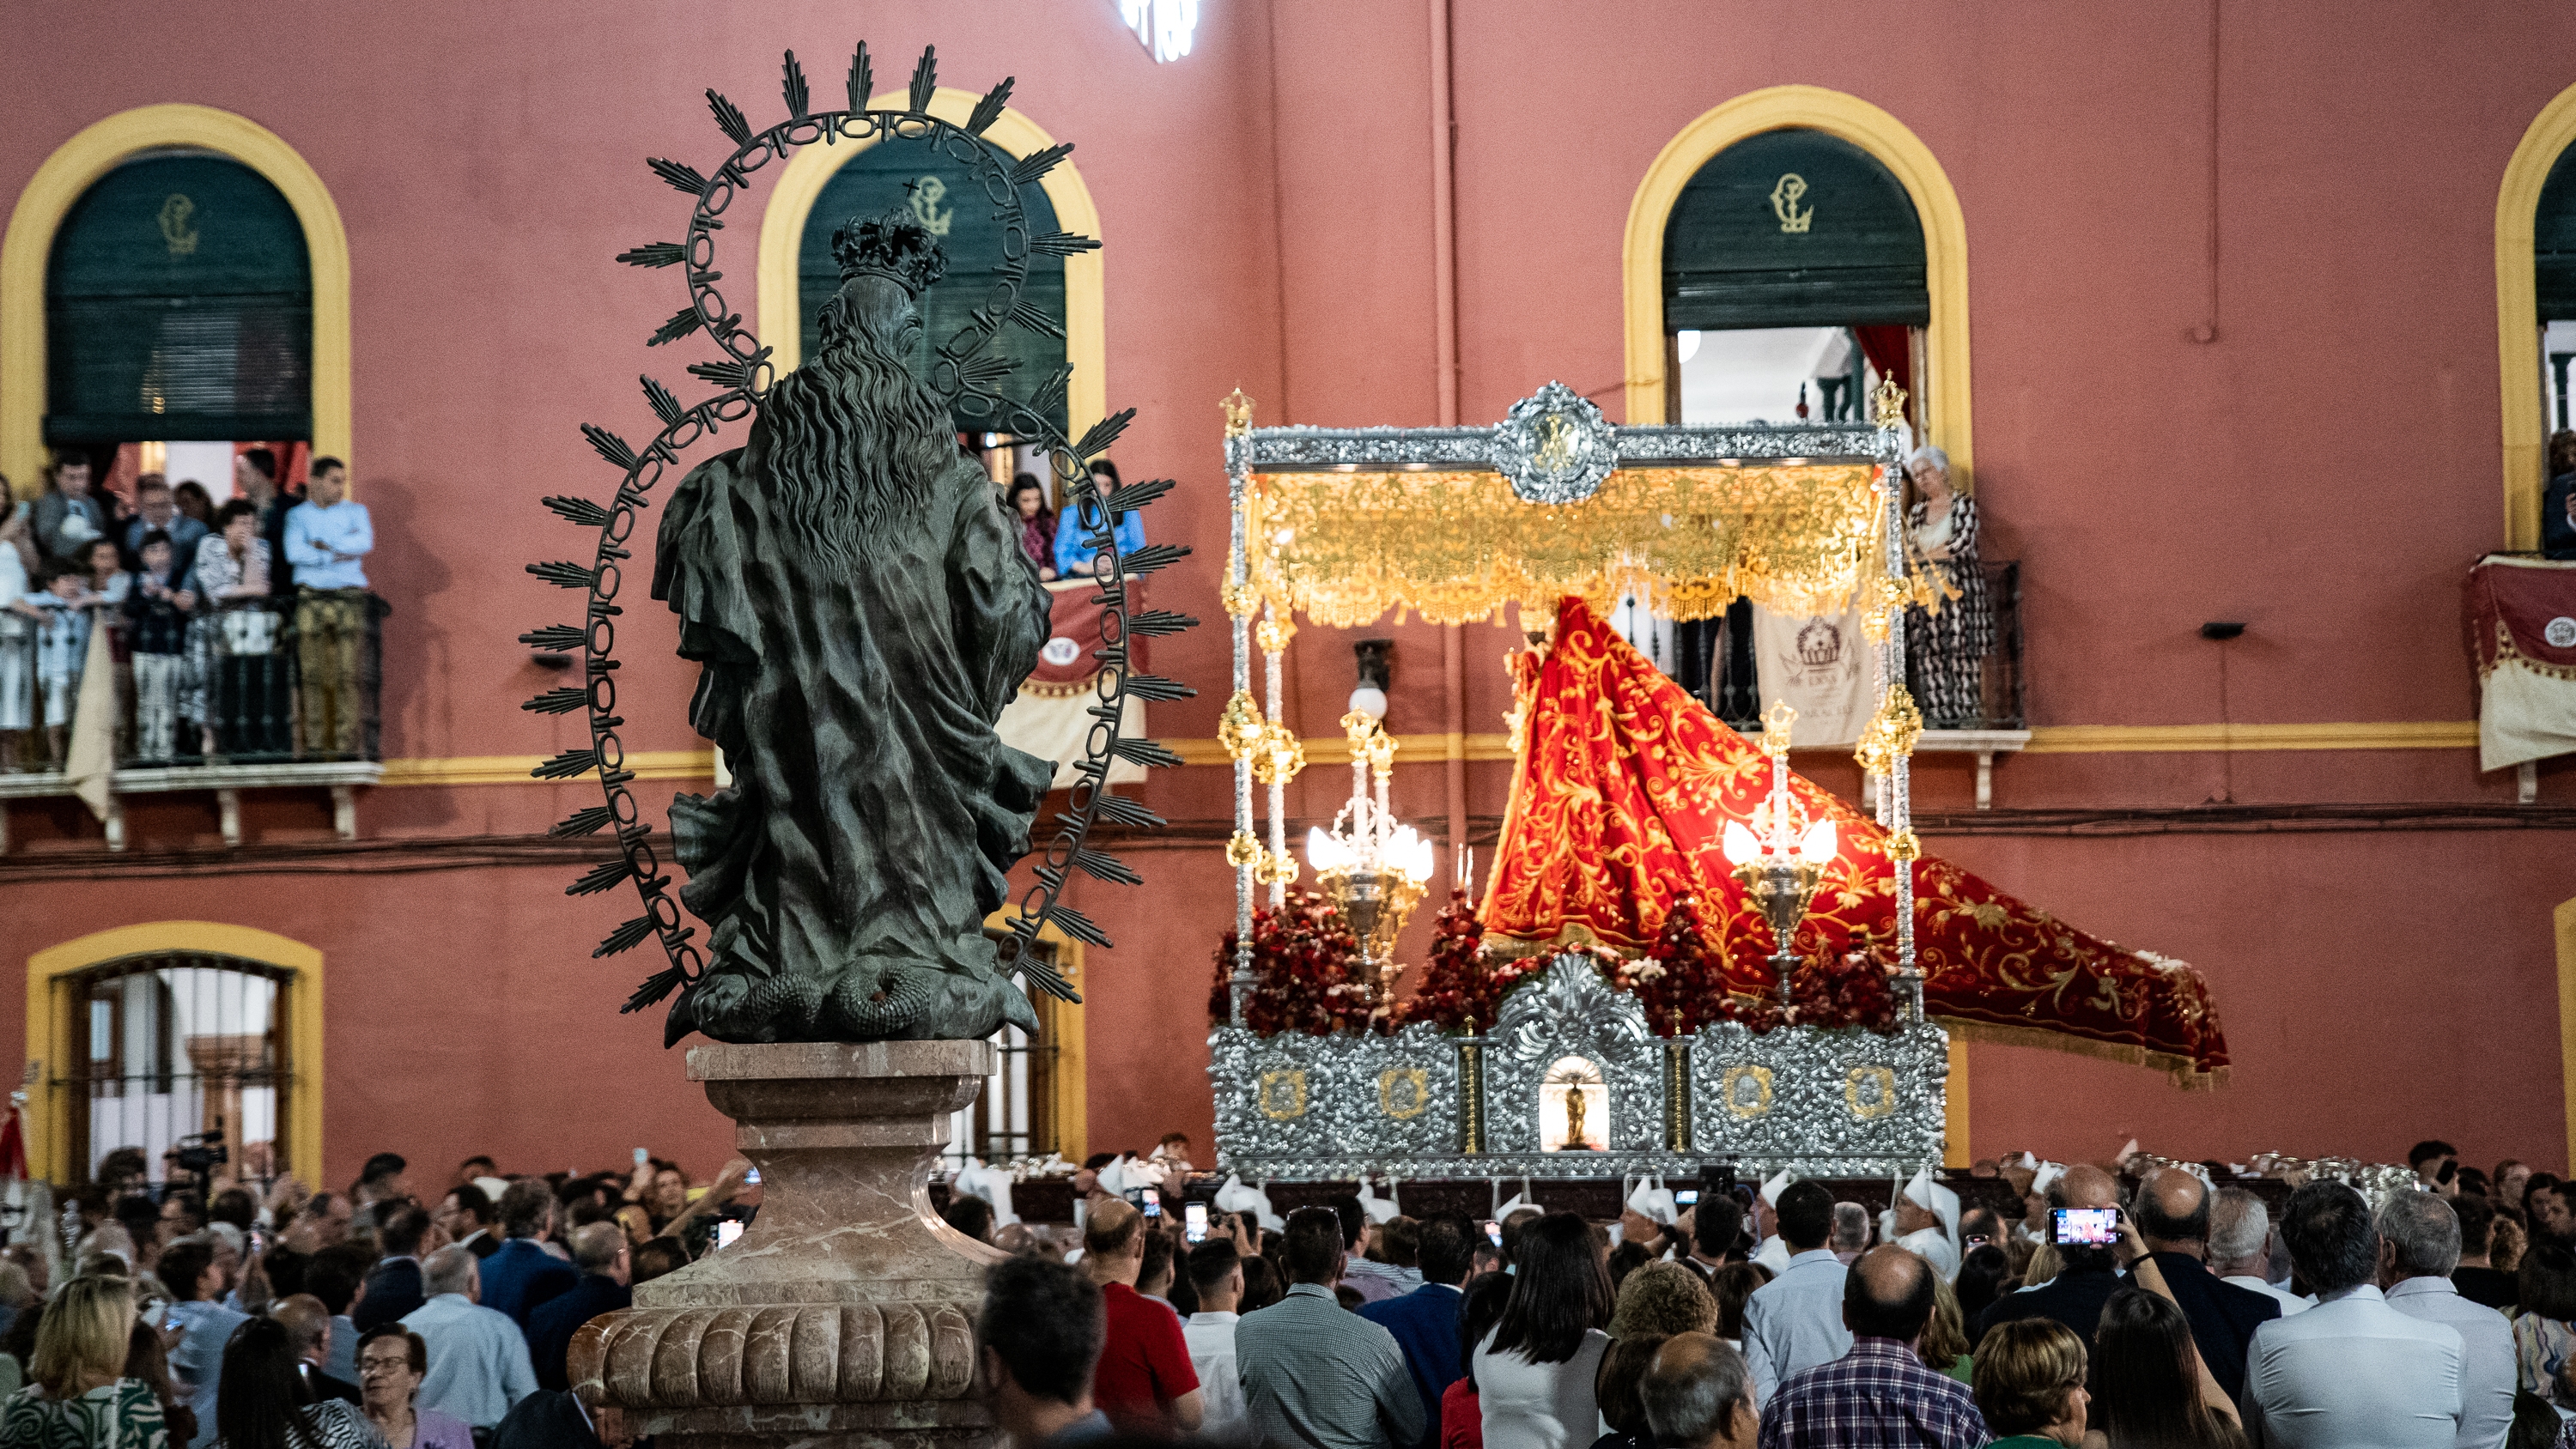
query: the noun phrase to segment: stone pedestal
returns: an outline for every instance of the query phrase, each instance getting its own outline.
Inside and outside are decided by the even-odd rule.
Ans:
[[[761,1172],[763,1200],[755,1221],[733,1245],[635,1290],[635,1307],[593,1320],[573,1340],[568,1371],[576,1384],[597,1384],[606,1400],[639,1412],[663,1449],[980,1449],[999,1441],[976,1394],[973,1325],[985,1269],[1004,1255],[949,1228],[931,1212],[926,1180],[948,1138],[950,1114],[969,1103],[996,1062],[993,1046],[981,1040],[858,1044],[702,1045],[688,1051],[687,1073],[737,1125],[737,1146]]]

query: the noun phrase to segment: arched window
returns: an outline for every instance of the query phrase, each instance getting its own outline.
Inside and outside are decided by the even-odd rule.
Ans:
[[[254,928],[200,920],[165,920],[111,928],[36,950],[27,959],[26,1017],[31,1073],[27,1140],[32,1176],[59,1184],[91,1182],[103,1154],[125,1146],[143,1151],[148,1177],[164,1178],[161,1152],[180,1138],[209,1130],[220,1117],[234,1175],[255,1180],[290,1171],[311,1183],[322,1170],[323,954],[302,942]]]
[[[1916,417],[1919,332],[1931,322],[1922,225],[1904,189],[1878,160],[1849,141],[1809,128],[1765,132],[1737,142],[1700,167],[1681,192],[1664,230],[1664,321],[1674,349],[1672,421],[1693,423],[1859,419],[1867,378],[1891,374],[1907,391]]]
[[[1930,310],[1923,225],[1905,189],[1878,159],[1848,140],[1811,128],[1785,128],[1741,138],[1703,164],[1679,193],[1664,232],[1663,283],[1670,419],[1683,423],[1860,421],[1869,413],[1865,398],[1882,377],[1906,390],[1909,417],[1926,417],[1920,361]],[[1649,625],[1649,643],[1670,639],[1668,668],[1681,684],[1740,727],[1749,727],[1783,685],[1760,678],[1769,654],[1757,644],[1765,630],[1753,605],[1739,598],[1721,622]],[[1808,671],[1827,684],[1817,698],[1838,698],[1830,681],[1862,682],[1864,641],[1837,618],[1808,621],[1801,634],[1825,638],[1826,661]]]
[[[2561,151],[2550,169],[2534,210],[2532,270],[2535,308],[2523,325],[2538,327],[2542,385],[2546,393],[2543,427],[2552,436],[2576,429],[2576,420],[2571,420],[2570,369],[2576,362],[2576,145]],[[2555,557],[2576,556],[2576,506],[2566,485],[2554,483],[2554,475],[2567,471],[2565,460],[2544,450],[2539,471],[2542,495],[2536,544]]]
[[[75,1049],[61,1064],[57,1085],[68,1099],[70,1140],[82,1149],[65,1163],[86,1184],[104,1157],[122,1148],[140,1149],[149,1178],[184,1177],[185,1160],[165,1169],[164,1154],[177,1147],[223,1145],[235,1175],[262,1180],[292,1169],[310,1176],[319,1166],[285,1161],[286,1123],[293,1074],[282,1008],[297,972],[264,962],[206,952],[158,952],[115,959],[52,978],[57,1018],[70,1021]]]
[[[312,435],[313,279],[302,226],[287,198],[259,172],[227,156],[189,148],[135,155],[96,180],[77,200],[54,235],[45,284],[47,388],[42,435],[51,446],[170,440],[309,440]]]
[[[946,281],[929,289],[922,301],[924,340],[913,364],[925,378],[932,351],[967,325],[969,314],[987,303],[992,279],[1003,263],[1003,235],[993,223],[984,185],[966,168],[922,138],[880,140],[849,159],[827,180],[806,218],[798,250],[798,318],[802,357],[812,357],[818,346],[817,319],[821,305],[842,285],[830,244],[835,232],[854,218],[873,217],[904,206],[940,240],[947,253]],[[1030,258],[1021,300],[1055,327],[1053,337],[1016,325],[1002,328],[987,350],[1016,364],[1000,391],[1025,400],[1066,364],[1066,260],[1036,254]],[[1020,187],[1020,197],[1032,235],[1059,230],[1055,209],[1041,184]],[[960,416],[955,421],[962,432],[999,431],[1001,420]],[[1059,430],[1067,426],[1065,405],[1059,396],[1050,419]],[[1005,165],[1013,158],[982,142]]]
[[[239,340],[230,358],[231,407],[255,409],[250,427],[192,439],[207,443],[246,432],[262,442],[309,439],[313,453],[351,459],[350,268],[346,235],[327,186],[290,144],[245,116],[205,106],[166,102],[118,112],[85,127],[48,155],[17,196],[0,243],[0,470],[23,498],[41,490],[47,435],[91,430],[100,413],[132,420],[115,439],[187,439],[185,432],[143,430],[171,417],[169,381],[187,384],[176,397],[185,406],[222,406],[205,396],[209,373],[192,363],[224,367],[220,349],[182,326],[162,360],[162,413],[140,403],[152,355],[127,351],[122,385],[82,335],[55,322],[56,283],[66,283],[62,300],[95,306],[156,296],[181,299],[180,311],[217,309],[224,285],[249,285],[235,297],[277,300],[301,293],[308,324],[286,344],[300,381],[279,384],[280,354],[257,352],[265,329],[254,325],[249,390]],[[237,163],[274,191],[263,196],[228,172],[212,192],[178,186],[140,197],[150,208],[123,230],[122,245],[160,253],[161,283],[130,277],[116,287],[91,277],[57,276],[56,259],[78,260],[93,249],[88,241],[57,245],[77,210],[90,207],[104,236],[106,191],[150,181],[151,169],[119,178],[129,163]],[[267,251],[302,272],[300,284],[272,272],[217,274],[264,223],[262,207],[281,195],[293,218],[294,238]],[[169,253],[176,239],[201,285],[154,292],[188,271]],[[80,351],[66,372],[50,354],[60,342]],[[88,413],[92,390],[107,401]],[[163,208],[170,208],[171,233],[162,231]],[[194,427],[215,421],[195,414]]]
[[[1884,376],[1904,387],[1915,440],[1945,448],[1960,490],[1974,490],[1964,214],[1939,162],[1899,119],[1858,97],[1813,86],[1777,86],[1735,97],[1697,117],[1665,146],[1637,187],[1622,248],[1629,422],[1822,422],[1866,419],[1868,391]],[[1754,610],[1739,604],[1722,626],[1645,620],[1641,638],[1676,677],[1731,721],[1749,725],[1773,693],[1754,669]],[[1820,726],[1859,707],[1821,708],[1867,678],[1857,618],[1844,618],[1834,659],[1818,665],[1807,648],[1786,649],[1800,631],[1775,629],[1767,656],[1794,657],[1802,712]],[[2018,718],[2018,675],[2007,660],[1988,702],[1978,709],[1993,725]]]
[[[781,169],[762,213],[758,255],[757,330],[780,373],[793,369],[807,355],[818,309],[840,282],[828,253],[830,233],[854,215],[871,215],[911,201],[902,184],[928,175],[940,178],[941,195],[923,203],[949,220],[950,281],[933,290],[932,307],[981,305],[990,289],[971,269],[989,267],[999,255],[961,256],[957,244],[997,247],[980,183],[961,193],[962,176],[952,160],[943,168],[921,168],[921,143],[846,142],[803,147]],[[1026,299],[1062,325],[1063,339],[1036,337],[1017,325],[1005,327],[994,343],[1020,364],[1000,389],[1007,397],[1030,398],[1054,366],[1070,366],[1063,411],[1068,436],[1079,437],[1106,415],[1104,263],[1100,251],[1059,258],[1032,257]],[[1021,195],[1032,227],[1104,238],[1100,217],[1075,161],[1064,158]],[[1017,162],[1057,147],[1057,140],[1023,113],[1006,107],[979,138],[1006,160]],[[945,120],[964,125],[983,97],[976,93],[940,86],[928,109]],[[1005,479],[1012,468],[1047,475],[1023,451],[1014,459],[993,451],[986,460]],[[875,182],[834,190],[843,176],[876,165]],[[925,337],[933,346],[955,332],[926,316]],[[875,108],[900,108],[908,102],[900,92],[875,97]],[[987,421],[959,419],[961,433],[990,431]],[[869,160],[888,144],[895,147],[873,164]]]

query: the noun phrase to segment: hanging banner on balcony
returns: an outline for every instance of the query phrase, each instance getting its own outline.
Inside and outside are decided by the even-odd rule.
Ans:
[[[1773,935],[1725,860],[1720,841],[1727,822],[1750,822],[1771,784],[1769,760],[1618,637],[1577,598],[1565,599],[1549,651],[1515,656],[1519,709],[1513,788],[1488,890],[1479,912],[1487,937],[1571,946],[1596,941],[1635,950],[1652,944],[1676,901],[1691,898],[1707,947],[1722,959],[1729,991],[1756,997],[1772,990]],[[2067,924],[1928,854],[1915,861],[1916,940],[1928,1011],[1979,1036],[2049,1046],[2170,1069],[2187,1082],[2205,1082],[2229,1060],[2207,983],[2190,965],[2119,947]],[[1789,782],[1804,819],[1831,818],[1838,846],[1799,934],[1798,949],[1808,960],[1858,951],[1891,961],[1896,927],[1888,831],[1794,774]]]
[[[2576,563],[2494,555],[2474,565],[2468,578],[2466,604],[2480,685],[2480,762],[2482,770],[2496,770],[2576,750]]]
[[[1862,632],[1862,610],[1853,607],[1838,613],[1803,617],[1777,614],[1756,605],[1754,635],[1760,707],[1784,700],[1798,713],[1791,735],[1795,749],[1856,744],[1875,711],[1874,649]]]
[[[1048,633],[1035,668],[995,726],[1002,743],[1059,764],[1051,788],[1064,790],[1072,785],[1090,728],[1097,722],[1089,712],[1097,702],[1099,623],[1104,610],[1095,584],[1087,578],[1049,583],[1050,615]],[[1121,737],[1139,736],[1144,730],[1144,702],[1131,697],[1124,702]],[[1106,779],[1113,784],[1142,780],[1145,768],[1121,759],[1113,762]],[[1146,669],[1145,640],[1137,639],[1131,645],[1134,667]],[[1130,609],[1144,608],[1142,582],[1129,583]]]

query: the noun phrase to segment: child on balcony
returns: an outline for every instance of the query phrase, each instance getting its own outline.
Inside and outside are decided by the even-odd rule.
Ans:
[[[35,636],[42,612],[22,600],[32,592],[35,564],[30,505],[0,502],[0,773],[20,770],[19,744],[33,724]]]
[[[190,616],[197,601],[194,593],[182,587],[187,572],[175,563],[171,535],[155,528],[143,535],[138,550],[141,567],[136,573],[123,608],[129,629],[135,694],[135,742],[138,759],[168,762],[174,754],[180,680]]]
[[[35,676],[41,703],[38,717],[47,743],[47,759],[52,769],[63,769],[68,759],[68,735],[88,648],[91,625],[90,608],[108,601],[88,587],[88,576],[81,567],[50,561],[39,576],[41,592],[29,595],[20,602],[36,617]]]

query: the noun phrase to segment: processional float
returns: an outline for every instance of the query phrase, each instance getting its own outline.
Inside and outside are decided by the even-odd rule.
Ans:
[[[1220,736],[1235,764],[1235,930],[1210,1045],[1221,1166],[1270,1179],[1580,1177],[1686,1172],[1722,1159],[1749,1176],[1905,1175],[1942,1160],[1949,1042],[1955,1032],[2074,1048],[2208,1078],[2227,1058],[2197,972],[2084,935],[1923,852],[1912,825],[1908,766],[1923,723],[1903,685],[1905,610],[1938,604],[1939,579],[1910,564],[1900,525],[1903,394],[1889,383],[1874,397],[1874,426],[1616,427],[1573,391],[1553,382],[1488,429],[1255,428],[1241,394],[1230,400],[1225,448],[1234,518],[1224,602],[1232,623],[1234,680]],[[1410,609],[1432,623],[1469,623],[1517,606],[1534,646],[1514,656],[1513,793],[1483,898],[1444,914],[1438,960],[1410,1000],[1393,1001],[1375,948],[1361,950],[1360,1010],[1285,1003],[1312,983],[1272,982],[1256,966],[1257,942],[1392,935],[1383,907],[1328,876],[1326,900],[1291,899],[1283,788],[1304,760],[1281,715],[1280,664],[1296,615],[1344,628]],[[1716,617],[1738,595],[1793,616],[1861,605],[1876,652],[1877,708],[1856,753],[1879,787],[1872,819],[1788,770],[1789,717],[1775,710],[1759,748],[1735,734],[1606,627],[1601,612],[1627,597],[1674,621]],[[1383,782],[1393,747],[1372,719],[1348,717],[1355,776],[1366,758]],[[1252,697],[1254,653],[1263,661],[1266,709]],[[1256,783],[1266,786],[1266,840],[1254,809]]]

